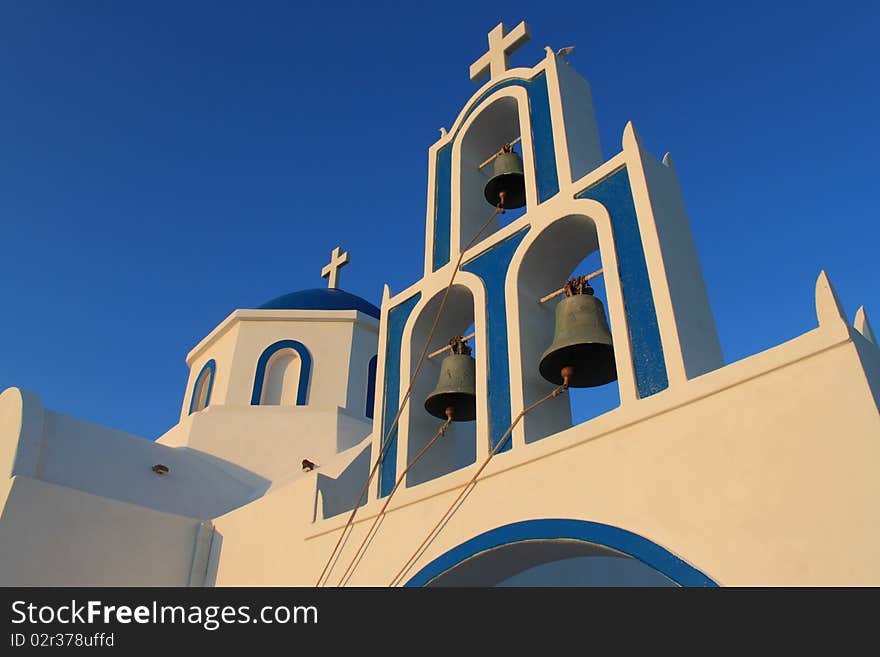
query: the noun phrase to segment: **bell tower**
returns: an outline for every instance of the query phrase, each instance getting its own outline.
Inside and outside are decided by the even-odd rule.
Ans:
[[[515,422],[518,415],[564,382],[573,387],[618,386],[620,409],[627,409],[724,364],[675,170],[668,154],[660,161],[643,148],[631,123],[624,126],[621,149],[607,160],[602,157],[589,84],[567,62],[571,47],[557,51],[547,45],[544,58],[531,68],[509,68],[509,54],[530,38],[529,28],[523,22],[508,32],[501,23],[488,33],[489,49],[470,66],[471,80],[483,82],[429,151],[424,276],[395,295],[386,287],[382,303],[373,459],[382,451],[379,484],[370,495],[387,496],[400,472],[424,446],[423,436],[434,433],[441,412],[428,413],[423,400],[473,389],[474,422],[456,422],[446,438],[421,459],[422,475],[406,482],[413,486],[481,461],[488,452],[516,450],[538,440],[547,440],[573,426],[570,405],[565,396],[554,397]],[[470,337],[475,381],[449,389],[441,377],[464,376],[465,368],[449,369],[450,359],[436,356],[456,336]],[[591,272],[577,270],[588,256],[597,255],[602,267]],[[592,287],[601,281],[605,299]],[[472,357],[459,350],[452,355],[459,359]]]

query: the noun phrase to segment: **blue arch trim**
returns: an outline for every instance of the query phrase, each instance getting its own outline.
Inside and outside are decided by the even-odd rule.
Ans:
[[[303,344],[295,340],[282,340],[274,343],[265,349],[258,360],[251,401],[251,405],[260,405],[266,370],[269,360],[273,354],[282,349],[290,348],[297,352],[301,360],[300,375],[297,392],[296,405],[302,405],[306,404],[312,361],[310,353]]]
[[[372,419],[374,416],[375,392],[376,385],[377,365],[378,355],[374,355],[370,360],[368,366],[367,386],[366,397],[366,406],[365,413],[366,417]]]
[[[382,426],[381,441],[385,438],[397,412],[400,401],[400,371],[402,336],[407,320],[421,297],[420,292],[389,310],[388,317],[386,345]],[[387,496],[393,488],[396,480],[397,442],[398,430],[396,426],[388,437],[388,442],[380,463],[379,484],[379,497]]]
[[[462,266],[462,270],[475,274],[482,279],[486,295],[487,357],[489,426],[490,448],[494,448],[511,423],[510,381],[505,280],[513,255],[528,231],[526,228],[494,246]],[[511,447],[512,441],[509,437],[499,451],[508,451]]]
[[[430,562],[408,581],[405,586],[410,587],[424,586],[437,577],[462,562],[482,552],[509,544],[530,540],[548,540],[561,539],[576,540],[608,547],[639,560],[681,586],[690,587],[718,587],[713,580],[669,551],[641,536],[613,526],[587,521],[567,519],[538,519],[518,522],[493,529],[463,543]]]
[[[669,385],[664,355],[641,235],[634,205],[628,173],[625,167],[578,194],[575,197],[595,200],[603,204],[609,212],[618,260],[618,272],[627,320],[635,377],[640,398],[644,398],[666,389]]]
[[[216,364],[214,359],[211,359],[205,363],[195,380],[193,389],[191,395],[191,402],[189,408],[188,414],[192,414],[194,411],[194,406],[196,399],[196,395],[198,388],[198,384],[207,369],[209,372],[209,378],[205,404],[205,408],[209,407],[210,400],[216,368]]]
[[[523,87],[527,92],[534,149],[535,173],[540,204],[559,193],[559,185],[552,131],[552,124],[549,105],[549,94],[546,75],[542,72],[530,80],[512,79],[493,85],[471,103],[459,125],[463,125],[479,104],[490,95],[500,89],[513,86]],[[452,142],[438,150],[435,171],[435,188],[433,261],[433,271],[437,270],[450,261],[451,218]]]

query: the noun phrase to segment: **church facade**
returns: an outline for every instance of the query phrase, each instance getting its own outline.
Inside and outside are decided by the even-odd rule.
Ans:
[[[380,308],[339,288],[339,269],[349,257],[336,248],[325,271],[329,287],[292,292],[254,309],[237,309],[192,349],[179,422],[154,442],[50,411],[34,393],[11,387],[0,394],[0,585],[212,586],[639,585],[646,586],[879,585],[880,530],[873,520],[880,495],[880,349],[862,308],[850,324],[824,271],[815,282],[816,328],[738,363],[724,363],[674,165],[668,153],[660,160],[644,148],[632,124],[625,126],[617,154],[602,157],[588,83],[566,62],[566,52],[551,49],[531,68],[509,68],[508,54],[530,37],[523,22],[508,33],[500,24],[489,33],[489,51],[470,68],[480,86],[429,151],[424,272],[412,286],[395,293],[385,286]],[[583,421],[573,416],[569,395],[574,387],[614,390],[615,406]],[[590,295],[591,325],[560,310]]]

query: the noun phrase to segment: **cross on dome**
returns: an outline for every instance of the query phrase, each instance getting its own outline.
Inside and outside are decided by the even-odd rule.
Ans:
[[[504,24],[500,23],[488,33],[489,50],[471,65],[469,73],[472,82],[479,82],[488,74],[490,80],[502,75],[507,69],[509,54],[531,39],[528,25],[523,21],[507,34],[504,33]]]
[[[321,274],[322,278],[329,278],[328,283],[328,288],[338,288],[339,269],[349,263],[349,254],[346,252],[340,253],[341,249],[337,246],[331,253],[331,261],[322,269]]]

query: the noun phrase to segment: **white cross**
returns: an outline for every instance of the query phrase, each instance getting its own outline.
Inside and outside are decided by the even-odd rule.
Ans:
[[[328,284],[328,288],[338,288],[339,269],[343,266],[349,263],[349,254],[346,252],[340,254],[340,247],[335,247],[331,253],[331,261],[322,269],[321,274],[322,278],[329,278]]]
[[[521,22],[510,33],[504,34],[504,24],[500,23],[488,33],[489,50],[470,66],[470,77],[473,82],[480,82],[488,72],[490,80],[502,75],[507,69],[509,54],[525,43],[530,39],[529,29],[525,22]]]

